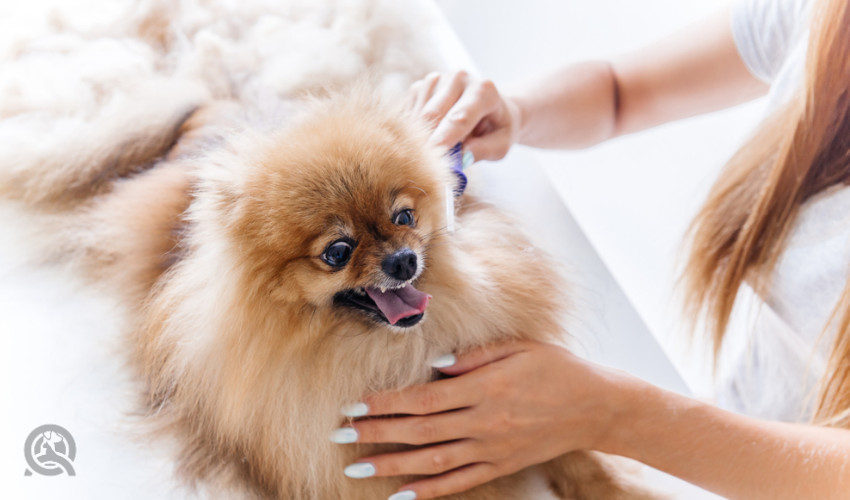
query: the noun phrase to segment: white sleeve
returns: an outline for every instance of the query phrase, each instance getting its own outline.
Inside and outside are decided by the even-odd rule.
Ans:
[[[788,55],[796,37],[807,28],[809,0],[735,0],[732,9],[732,29],[733,37],[743,61],[753,74],[767,83],[771,83]]]

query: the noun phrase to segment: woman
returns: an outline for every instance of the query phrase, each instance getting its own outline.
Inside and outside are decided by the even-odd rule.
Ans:
[[[850,234],[850,91],[850,5],[844,0],[741,0],[729,11],[675,38],[620,61],[581,63],[528,83],[511,95],[502,95],[491,83],[464,75],[431,75],[413,86],[411,103],[434,124],[433,142],[447,147],[459,141],[478,159],[499,159],[517,142],[538,147],[581,147],[669,121],[725,107],[762,95],[770,81],[773,112],[728,164],[692,225],[690,255],[684,276],[691,318],[706,318],[720,363],[729,367],[718,390],[720,403],[747,416],[670,393],[628,376],[588,363],[553,345],[516,343],[438,359],[434,365],[452,377],[398,393],[373,395],[354,408],[354,416],[403,415],[412,416],[354,422],[359,442],[397,442],[431,445],[414,451],[362,458],[374,465],[377,475],[417,474],[429,476],[402,488],[394,499],[425,499],[458,492],[573,450],[597,450],[633,458],[726,497],[753,499],[850,498],[850,288],[847,284]],[[759,318],[750,338],[752,348],[739,358],[723,359],[721,347],[738,290],[743,284],[754,289],[777,318]]]

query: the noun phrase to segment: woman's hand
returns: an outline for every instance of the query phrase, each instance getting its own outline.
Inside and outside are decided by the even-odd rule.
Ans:
[[[408,103],[413,112],[425,118],[433,127],[431,142],[435,145],[449,148],[462,141],[464,150],[471,153],[476,160],[497,160],[503,158],[517,140],[520,123],[520,112],[516,104],[501,95],[491,80],[479,79],[462,71],[452,74],[432,73],[411,85]]]
[[[372,418],[354,422],[358,443],[403,443],[428,446],[416,450],[362,458],[359,463],[366,462],[374,466],[374,476],[427,475],[431,477],[404,486],[401,491],[414,491],[417,499],[427,499],[459,492],[577,449],[599,449],[616,415],[616,388],[626,377],[590,364],[554,345],[532,342],[518,342],[475,350],[463,355],[451,366],[440,369],[443,373],[456,376],[398,392],[371,395],[364,401],[368,408],[368,416],[409,415],[391,418]]]

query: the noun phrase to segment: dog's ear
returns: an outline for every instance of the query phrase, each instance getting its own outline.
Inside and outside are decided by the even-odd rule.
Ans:
[[[197,191],[204,194],[197,200],[217,209],[224,218],[225,223],[235,222],[250,195],[248,191],[249,184],[255,181],[258,165],[262,163],[262,153],[273,147],[275,139],[269,134],[249,128],[234,126],[233,123],[211,122],[207,121],[193,129],[187,139],[185,151],[189,157],[181,160],[197,172],[198,182]],[[212,114],[220,113],[220,109],[203,113],[207,118]]]

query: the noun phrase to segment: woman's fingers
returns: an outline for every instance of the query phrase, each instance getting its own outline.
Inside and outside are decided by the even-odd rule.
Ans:
[[[488,364],[501,360],[518,353],[526,351],[530,348],[528,342],[508,342],[489,346],[479,347],[457,356],[455,363],[448,367],[440,368],[441,372],[453,376],[463,374],[477,369]]]
[[[427,415],[465,408],[477,405],[485,395],[477,388],[478,381],[473,377],[460,377],[440,380],[425,384],[404,389],[399,391],[373,394],[366,397],[363,402],[363,411],[350,415],[355,417],[390,415]],[[531,345],[527,342],[510,342],[491,346],[487,346],[474,349],[459,356],[451,366],[439,368],[441,372],[450,375],[464,374],[489,364],[528,350]]]
[[[472,440],[461,440],[434,446],[407,451],[364,458],[359,461],[373,464],[375,470],[375,476],[422,475],[434,475],[453,470],[480,460],[479,454]]]
[[[425,415],[459,409],[473,406],[480,402],[481,394],[473,388],[476,381],[458,378],[440,380],[426,384],[407,388],[400,391],[374,394],[366,397],[364,402],[369,411],[363,416],[396,415]]]
[[[519,119],[518,111],[515,105],[502,97],[492,81],[475,78],[463,71],[448,75],[430,74],[412,85],[408,97],[408,108],[428,122],[433,128],[430,143],[447,149],[458,143],[464,143],[464,149],[472,153],[475,158],[493,160],[503,158],[514,142]]]
[[[481,121],[494,112],[498,111],[501,99],[495,86],[491,81],[486,80],[466,86],[463,93],[446,114],[431,136],[431,141],[434,145],[449,147],[466,139],[474,131]]]
[[[475,159],[490,160],[498,160],[505,157],[513,144],[512,131],[507,128],[501,128],[493,132],[479,137],[473,136],[464,141],[464,151],[470,152]]]
[[[576,358],[566,350],[554,345],[529,341],[517,341],[472,350],[456,357],[448,355],[432,360],[432,365],[454,377],[388,394],[367,397],[363,403],[345,408],[350,417],[383,416],[379,418],[357,420],[348,428],[339,429],[330,438],[338,444],[394,442],[425,446],[418,449],[378,455],[350,465],[344,472],[350,477],[413,475],[431,476],[402,487],[412,493],[394,498],[431,498],[458,493],[493,479],[577,449],[601,449],[602,440],[618,422],[612,415],[622,413],[622,406],[607,397],[622,381]]]
[[[429,100],[441,78],[440,74],[436,72],[432,72],[422,79],[413,83],[408,93],[407,104],[407,108],[418,115],[425,103]]]
[[[466,72],[460,71],[450,76],[442,78],[439,83],[426,103],[422,106],[420,115],[434,127],[438,125],[463,94],[468,84],[469,77]]]
[[[499,472],[497,467],[493,464],[484,462],[467,465],[457,469],[403,486],[399,491],[414,491],[416,500],[422,500],[440,497],[462,492],[490,481],[504,474]]]
[[[429,416],[401,417],[386,419],[378,419],[362,420],[351,424],[357,433],[357,443],[401,443],[418,445],[444,442],[470,436],[470,431],[466,424],[471,419],[464,413],[468,410],[460,410],[458,411]]]

